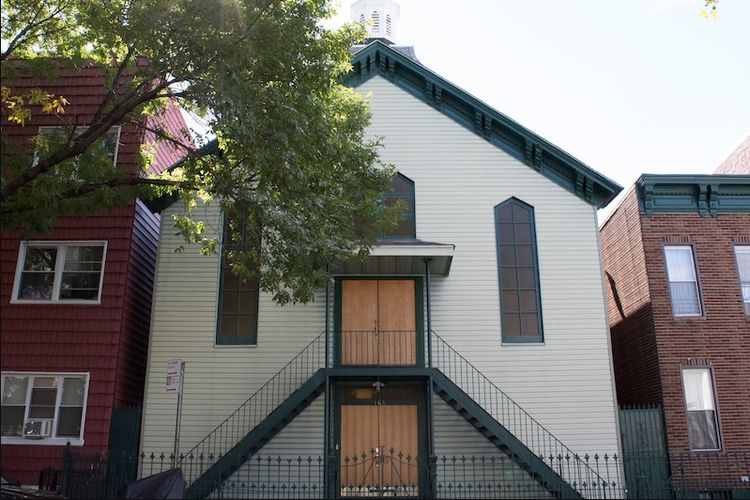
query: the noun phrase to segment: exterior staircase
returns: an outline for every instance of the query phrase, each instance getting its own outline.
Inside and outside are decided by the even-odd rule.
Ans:
[[[432,385],[432,391],[444,400],[475,428],[555,498],[604,498],[616,496],[607,483],[590,467],[442,339],[433,333],[433,369],[414,369],[415,374],[423,378],[427,375]],[[245,463],[319,396],[324,392],[327,378],[338,370],[324,368],[326,352],[324,338],[322,333],[208,435],[179,460],[188,483],[187,498],[206,498],[212,495]]]

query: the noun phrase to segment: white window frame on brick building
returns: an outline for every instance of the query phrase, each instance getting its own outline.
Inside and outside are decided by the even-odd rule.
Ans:
[[[734,250],[738,273],[738,277],[740,284],[740,291],[745,315],[750,316],[750,244],[742,245],[734,245]]]
[[[689,245],[665,245],[664,250],[665,265],[669,289],[669,293],[673,316],[678,317],[699,317],[703,315],[703,307],[693,247]]]
[[[715,395],[715,386],[712,368],[705,366],[690,367],[682,367],[681,375],[684,395],[690,447],[691,451],[717,451],[722,449],[718,410]],[[715,446],[706,446],[708,439],[714,442]]]

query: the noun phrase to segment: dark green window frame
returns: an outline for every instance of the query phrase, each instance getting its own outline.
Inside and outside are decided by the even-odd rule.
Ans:
[[[250,280],[243,280],[232,272],[227,259],[227,252],[233,250],[243,250],[254,244],[254,238],[249,235],[246,223],[240,225],[243,235],[240,242],[233,241],[229,233],[231,214],[224,213],[223,221],[221,260],[217,316],[216,345],[257,346],[258,329],[259,283],[257,278]]]
[[[536,234],[534,207],[516,198],[512,197],[494,207],[495,220],[496,248],[499,284],[501,331],[503,343],[540,343],[544,341]]]
[[[397,173],[392,180],[390,188],[385,194],[385,202],[386,206],[390,206],[394,204],[399,200],[403,200],[407,205],[401,214],[401,221],[397,227],[391,233],[381,236],[381,240],[416,239],[415,202],[415,182],[401,173]]]

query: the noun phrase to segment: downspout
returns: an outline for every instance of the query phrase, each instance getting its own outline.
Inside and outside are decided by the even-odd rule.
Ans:
[[[428,377],[428,385],[426,393],[427,397],[428,421],[428,468],[427,472],[428,490],[428,498],[436,498],[436,474],[437,458],[435,454],[434,437],[434,419],[433,396],[432,357],[431,299],[431,258],[425,258],[425,284],[426,315],[427,337],[428,361],[429,374]]]
[[[330,280],[326,282],[325,293],[325,334],[324,357],[324,365],[326,372],[324,398],[324,448],[323,452],[324,462],[324,493],[327,497],[332,488],[329,477],[331,466],[329,462],[330,440],[330,381],[327,371],[329,367],[329,328],[330,324],[329,311],[329,300],[330,292],[329,290]]]

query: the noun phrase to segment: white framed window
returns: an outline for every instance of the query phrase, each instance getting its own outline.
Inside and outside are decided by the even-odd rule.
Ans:
[[[89,379],[89,373],[63,373],[3,372],[0,405],[2,416],[0,427],[0,438],[3,444],[25,444],[64,445],[69,442],[74,445],[82,445],[83,441]]]
[[[742,298],[744,307],[744,311],[746,315],[750,316],[750,245],[736,245],[734,247]]]
[[[702,316],[702,309],[700,295],[692,247],[688,245],[669,245],[664,248],[672,309],[674,316]]]
[[[712,372],[708,367],[682,368],[682,377],[686,408],[690,449],[696,451],[709,451],[721,449],[719,429],[719,422],[715,399]]]
[[[121,126],[112,126],[100,139],[106,155],[110,158],[115,166],[117,163],[117,157],[119,149],[121,130]],[[41,136],[53,136],[59,133],[64,133],[64,128],[60,126],[40,126],[37,133]],[[75,128],[72,136],[77,137],[89,128],[84,126],[80,126]],[[77,162],[80,156],[76,156],[73,161]],[[35,157],[34,162],[39,160]]]
[[[52,242],[48,241],[21,241],[11,303],[44,303],[57,302],[90,304],[100,302],[106,255],[107,241]]]

